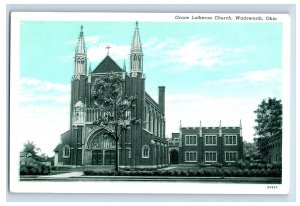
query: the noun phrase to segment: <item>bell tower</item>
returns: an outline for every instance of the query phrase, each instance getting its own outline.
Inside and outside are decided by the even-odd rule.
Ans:
[[[142,75],[143,71],[143,55],[142,48],[139,31],[138,22],[136,22],[136,25],[132,42],[131,46],[130,59],[130,71],[131,77],[135,77],[139,75],[143,76]]]
[[[88,80],[87,73],[87,52],[84,39],[83,26],[81,25],[78,39],[77,44],[75,48],[74,65],[74,72],[73,77],[71,83],[71,91],[70,124],[71,138],[69,143],[70,147],[70,164],[75,166],[82,165],[82,156],[83,134],[85,122],[85,109],[88,96],[88,88],[87,84]]]

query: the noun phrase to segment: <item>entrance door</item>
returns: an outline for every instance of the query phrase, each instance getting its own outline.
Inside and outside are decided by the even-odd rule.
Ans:
[[[103,165],[103,150],[96,150],[92,151],[92,164],[95,165]]]
[[[105,165],[113,165],[115,164],[115,160],[116,156],[115,158],[116,155],[114,150],[106,150],[105,153]]]
[[[171,150],[170,153],[170,164],[178,164],[179,162],[178,151],[176,150]]]

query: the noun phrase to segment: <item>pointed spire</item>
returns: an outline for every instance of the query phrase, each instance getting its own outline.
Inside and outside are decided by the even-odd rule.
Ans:
[[[131,52],[138,53],[142,53],[142,46],[140,38],[138,23],[136,20],[136,27],[134,33],[133,39],[131,47]]]
[[[78,39],[77,45],[75,51],[78,54],[85,54],[86,52],[85,42],[84,40],[83,25],[81,25],[80,29],[81,27],[81,29]]]
[[[86,75],[87,71],[87,56],[85,44],[83,29],[83,28],[82,24],[80,28],[80,33],[79,35],[77,44],[75,48],[75,55],[74,62],[75,60],[74,69],[74,78],[77,79],[82,75]]]
[[[143,59],[142,46],[140,38],[138,23],[137,21],[131,46],[130,61],[130,68],[131,76],[133,77],[137,77],[137,72],[141,74],[143,73]],[[139,75],[139,77],[142,77],[142,75]]]

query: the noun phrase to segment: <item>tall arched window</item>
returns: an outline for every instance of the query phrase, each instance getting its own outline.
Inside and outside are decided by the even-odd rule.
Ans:
[[[150,112],[149,117],[150,115],[149,122],[149,128],[150,126],[149,131],[152,132],[153,132],[153,114],[151,110],[150,110],[149,114]]]
[[[143,145],[142,148],[142,158],[149,158],[150,149],[148,145]]]
[[[146,112],[145,119],[145,123],[146,125],[145,126],[146,130],[150,131],[149,130],[149,110],[147,106],[146,105],[145,112]]]
[[[158,130],[158,137],[161,137],[161,119],[158,115],[157,120],[158,118],[158,126],[157,124]]]
[[[69,158],[70,156],[70,147],[67,145],[66,144],[63,148],[63,158]]]
[[[154,116],[153,114],[154,122],[153,131],[154,135],[158,136],[157,135],[157,117],[155,111],[153,112]]]

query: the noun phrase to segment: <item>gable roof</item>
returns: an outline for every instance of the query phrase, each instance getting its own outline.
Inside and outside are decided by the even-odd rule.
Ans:
[[[118,72],[123,72],[123,70],[116,64],[114,60],[112,60],[110,56],[107,55],[102,62],[100,62],[98,66],[91,72],[94,73],[101,73]]]
[[[53,151],[55,152],[59,152],[60,150],[61,144],[58,144]]]

